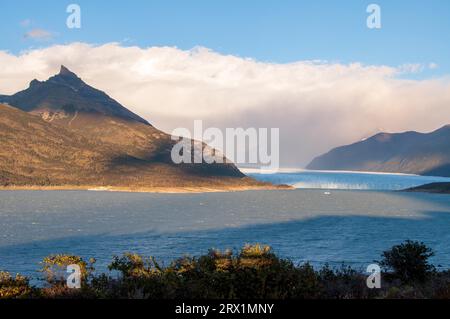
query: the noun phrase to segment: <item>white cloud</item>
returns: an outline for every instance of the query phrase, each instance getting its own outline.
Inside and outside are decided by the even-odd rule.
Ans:
[[[422,64],[418,64],[404,64],[400,66],[399,70],[404,73],[409,73],[411,74],[423,72],[425,70],[426,66]]]
[[[52,39],[54,35],[52,32],[42,29],[37,28],[29,31],[24,34],[24,38],[29,39],[31,39],[39,41],[47,41]]]
[[[409,130],[430,131],[450,122],[450,79],[416,80],[403,79],[405,72],[418,72],[418,67],[369,66],[358,63],[349,64],[303,61],[287,64],[266,63],[229,55],[224,55],[202,48],[185,51],[169,47],[153,47],[149,48],[125,47],[115,43],[95,47],[81,42],[25,52],[17,56],[0,51],[0,94],[13,93],[26,87],[32,78],[44,80],[57,71],[62,63],[74,71],[88,83],[106,92],[133,111],[141,115],[160,128],[169,132],[176,127],[191,127],[194,119],[203,119],[206,125],[218,127],[279,127],[281,136],[281,161],[285,166],[304,165],[314,156],[326,151],[335,146],[357,141],[374,133],[381,127],[392,132]]]

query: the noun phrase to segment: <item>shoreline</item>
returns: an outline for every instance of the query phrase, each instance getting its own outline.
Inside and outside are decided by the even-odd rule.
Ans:
[[[441,194],[450,194],[450,183],[448,182],[436,182],[434,183],[430,183],[410,188],[404,190],[402,191],[413,193],[420,193]]]
[[[296,188],[288,185],[275,185],[253,186],[191,186],[169,187],[134,187],[112,186],[101,186],[87,185],[77,186],[73,185],[51,186],[36,186],[33,185],[29,186],[1,186],[0,191],[80,191],[103,192],[117,192],[140,193],[178,194],[190,194],[236,192],[248,191],[271,190],[292,190]]]

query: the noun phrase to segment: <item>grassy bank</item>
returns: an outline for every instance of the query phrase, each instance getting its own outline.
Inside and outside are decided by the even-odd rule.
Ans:
[[[45,285],[39,288],[29,285],[29,278],[19,275],[13,276],[5,272],[0,273],[0,298],[85,298],[94,299],[98,298],[201,299],[355,299],[382,298],[450,298],[450,271],[438,271],[427,261],[434,254],[431,249],[418,242],[407,241],[384,252],[378,262],[382,268],[380,289],[368,289],[366,282],[369,274],[344,266],[333,269],[327,265],[317,270],[307,263],[296,265],[289,260],[278,257],[270,247],[258,245],[246,246],[238,252],[211,250],[208,254],[198,257],[184,257],[174,261],[169,266],[163,267],[153,257],[144,257],[130,253],[114,257],[109,267],[110,273],[94,274],[95,259],[86,261],[77,256],[61,255],[49,256],[43,260],[41,272]],[[66,282],[66,267],[74,264],[79,265],[81,272],[81,289],[68,289]]]

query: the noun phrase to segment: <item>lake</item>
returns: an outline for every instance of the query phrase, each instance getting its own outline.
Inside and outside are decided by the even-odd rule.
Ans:
[[[66,253],[98,258],[97,269],[105,270],[112,257],[130,251],[153,256],[166,263],[184,254],[197,255],[206,253],[209,248],[227,248],[238,249],[246,243],[261,243],[271,245],[279,255],[289,258],[296,262],[309,261],[318,266],[327,263],[337,267],[343,262],[361,269],[378,259],[382,251],[407,239],[424,241],[436,251],[433,263],[450,269],[450,196],[446,195],[372,190],[343,190],[297,189],[273,191],[253,191],[229,193],[175,194],[122,193],[79,191],[0,191],[0,269],[38,277],[36,271],[42,258],[53,253]]]
[[[450,182],[450,178],[444,177],[424,176],[405,174],[374,173],[364,172],[326,171],[299,170],[287,170],[277,173],[259,173],[259,171],[251,170],[246,171],[248,175],[260,180],[277,184],[287,184],[297,188],[324,189],[377,190],[400,190],[413,187],[435,182]]]

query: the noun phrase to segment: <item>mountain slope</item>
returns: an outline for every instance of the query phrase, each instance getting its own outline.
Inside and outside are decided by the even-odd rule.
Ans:
[[[79,177],[81,171],[87,176],[97,175],[107,169],[109,156],[105,155],[112,152],[93,141],[55,125],[49,124],[37,117],[8,106],[0,104],[0,139],[3,145],[0,149],[0,185],[21,185],[25,184],[36,185],[58,184],[67,181],[71,182]]]
[[[349,145],[336,148],[327,153],[316,158],[307,166],[308,169],[321,170],[344,170],[385,172],[406,173],[426,175],[445,176],[450,176],[450,126],[445,126],[431,133],[408,132],[392,134],[386,133],[380,133],[366,140]]]
[[[171,140],[171,136],[159,130],[112,99],[104,93],[89,86],[65,67],[61,67],[60,73],[43,82],[32,80],[29,88],[11,96],[0,96],[0,100],[10,106],[1,105],[0,134],[3,148],[0,159],[0,185],[107,185],[133,187],[210,187],[269,186],[246,177],[232,163],[216,164],[173,164],[170,154],[175,142]]]
[[[29,114],[10,106],[0,104],[0,139],[2,143],[0,150],[0,186],[7,187],[33,186],[44,187],[53,187],[64,186],[70,188],[76,186],[84,188],[89,187],[110,187],[131,190],[151,190],[156,188],[171,189],[184,188],[213,190],[270,188],[271,185],[258,182],[241,174],[231,175],[218,174],[214,169],[205,168],[203,164],[197,165],[200,169],[194,169],[190,167],[155,161],[147,161],[123,154],[114,149],[114,145],[106,144],[95,139],[91,139],[67,129],[60,125],[47,122],[35,115]]]
[[[162,144],[167,144],[170,137],[156,129],[147,122],[124,107],[104,93],[91,87],[85,83],[75,74],[62,65],[60,73],[43,82],[33,80],[27,89],[8,97],[3,96],[0,100],[29,113],[38,115],[48,122],[59,124],[86,136],[98,139],[104,142],[113,144],[124,153],[140,158],[147,159],[157,156],[155,153],[165,148]],[[165,143],[157,141],[164,137]]]
[[[435,193],[446,194],[450,194],[450,183],[443,182],[439,182],[437,183],[433,183],[422,185],[420,186],[407,189],[404,191],[413,192],[422,192]]]
[[[85,83],[74,73],[69,70],[65,67],[61,66],[60,73],[43,82],[36,80],[30,82],[29,88],[6,98],[3,95],[3,101],[16,106],[25,111],[39,114],[48,118],[61,119],[69,117],[76,112],[106,115],[118,117],[126,120],[135,121],[147,124],[147,121],[141,118],[127,109],[111,98],[105,93],[90,86]]]

